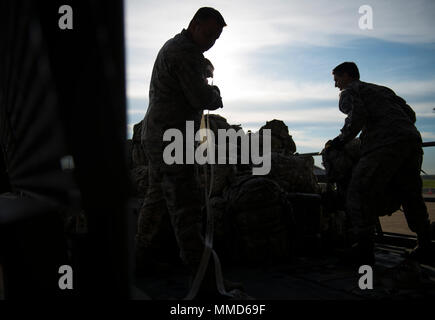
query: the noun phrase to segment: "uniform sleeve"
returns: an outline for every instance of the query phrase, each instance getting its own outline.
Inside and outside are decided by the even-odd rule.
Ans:
[[[401,107],[402,109],[411,121],[411,122],[415,124],[416,120],[416,116],[414,110],[408,105],[404,99],[398,96],[395,96],[395,98],[398,103]]]
[[[201,110],[207,109],[210,110],[214,110],[222,107],[222,100],[219,91],[213,86],[208,85],[204,79],[203,60],[204,58],[198,55],[189,54],[191,55],[184,55],[178,59],[175,71],[176,76],[180,84],[182,90],[189,103],[194,109]]]
[[[351,90],[347,89],[340,93],[339,108],[343,113],[347,114],[343,128],[341,129],[341,133],[338,137],[342,143],[346,143],[350,141],[356,137],[363,127],[366,121],[366,117],[367,117],[363,102],[359,96]]]

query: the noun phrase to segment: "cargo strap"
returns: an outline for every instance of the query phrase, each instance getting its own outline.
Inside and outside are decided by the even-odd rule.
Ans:
[[[195,298],[198,293],[210,260],[210,255],[213,254],[214,268],[215,272],[216,286],[219,293],[223,296],[232,297],[225,289],[220,261],[218,255],[213,249],[213,245],[214,223],[210,208],[210,196],[211,196],[214,179],[214,174],[213,165],[211,165],[210,174],[210,186],[208,189],[208,175],[207,164],[204,165],[205,187],[205,195],[206,213],[207,221],[206,228],[204,249],[199,266],[190,290],[184,300],[190,300]],[[210,128],[209,117],[209,112],[207,115],[207,120],[205,124],[205,129]],[[208,144],[209,142],[207,135],[207,129],[206,131],[206,138]]]

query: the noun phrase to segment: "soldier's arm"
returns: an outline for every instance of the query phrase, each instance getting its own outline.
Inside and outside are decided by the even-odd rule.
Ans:
[[[355,138],[364,126],[366,119],[366,111],[363,102],[359,96],[350,90],[344,90],[340,96],[339,106],[341,111],[347,114],[343,128],[341,130],[341,134],[337,138],[343,145]]]
[[[223,107],[221,97],[217,87],[209,85],[204,81],[204,74],[203,65],[201,62],[203,58],[195,55],[186,55],[179,58],[175,72],[181,86],[182,90],[190,105],[194,108],[200,110],[208,109],[213,110]]]
[[[413,123],[417,122],[416,121],[416,116],[414,110],[408,105],[404,99],[398,96],[395,96],[396,99],[406,114],[412,122]]]

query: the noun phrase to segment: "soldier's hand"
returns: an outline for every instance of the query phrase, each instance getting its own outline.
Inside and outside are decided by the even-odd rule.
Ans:
[[[329,149],[333,149],[340,150],[344,147],[344,144],[339,137],[337,137],[332,140],[329,140],[325,145],[325,150]]]
[[[216,90],[220,97],[220,89],[215,85],[212,86],[214,90]]]
[[[223,105],[221,97],[219,100],[218,107],[215,109],[222,108],[223,108]]]
[[[220,95],[220,91],[218,87],[214,85],[213,84],[213,89],[217,92],[219,97],[217,103],[215,103],[215,107],[212,109],[209,110],[215,110],[220,108],[224,108],[223,107],[222,99]]]
[[[223,105],[222,100],[219,96],[214,102],[207,107],[206,108],[206,109],[211,110],[216,110],[220,108],[223,108]]]
[[[330,148],[332,140],[329,140],[325,143],[324,150],[328,150],[326,149]]]

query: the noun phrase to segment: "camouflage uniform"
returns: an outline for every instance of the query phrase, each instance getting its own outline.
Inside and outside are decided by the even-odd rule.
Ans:
[[[166,165],[162,157],[165,146],[163,139],[163,133],[168,129],[173,128],[178,129],[185,135],[186,121],[194,121],[195,133],[199,128],[203,109],[213,110],[223,106],[218,87],[208,85],[205,80],[205,68],[207,64],[201,51],[191,39],[188,31],[184,30],[179,34],[166,42],[159,52],[154,65],[150,86],[148,109],[144,119],[142,134],[142,141],[149,164],[149,188],[140,212],[138,231],[136,238],[137,250],[145,251],[152,246],[153,241],[161,226],[164,214],[168,211],[180,252],[181,258],[191,269],[195,269],[201,257],[204,246],[203,238],[201,234],[201,197],[195,165]]]
[[[361,158],[353,170],[347,194],[347,208],[355,234],[359,237],[368,235],[372,237],[377,217],[384,214],[386,207],[385,198],[386,190],[389,185],[394,185],[401,199],[406,218],[410,229],[418,234],[422,234],[426,232],[429,225],[427,210],[421,194],[422,184],[420,174],[423,153],[421,136],[415,126],[415,114],[402,98],[398,97],[391,89],[385,87],[359,81],[354,81],[340,94],[339,109],[348,116],[338,138],[343,143],[350,142],[361,130]]]

